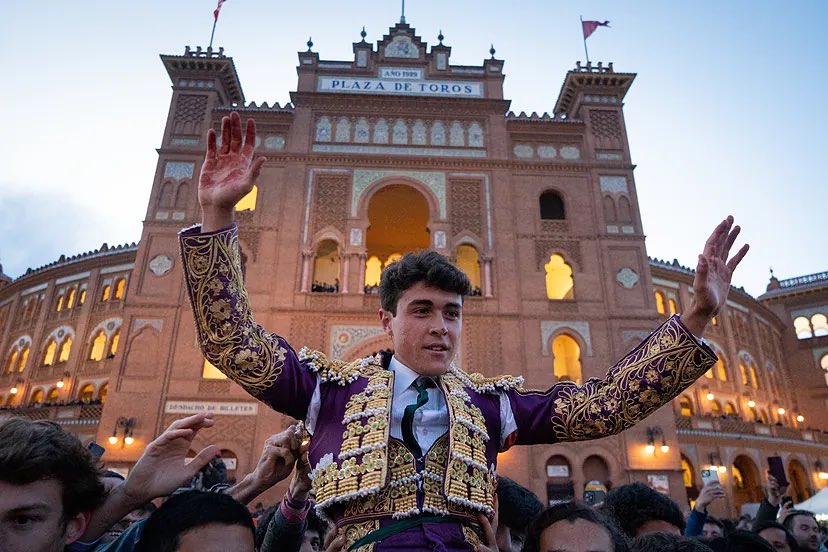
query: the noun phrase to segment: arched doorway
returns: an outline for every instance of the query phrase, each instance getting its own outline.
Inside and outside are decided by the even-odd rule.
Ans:
[[[807,473],[803,465],[797,459],[791,459],[788,465],[788,478],[790,482],[789,494],[793,498],[795,505],[808,499],[811,495],[808,483],[808,478]]]
[[[553,363],[553,370],[555,378],[555,382],[566,381],[572,381],[578,384],[582,384],[582,369],[580,359],[580,347],[577,341],[568,334],[562,333],[555,337],[552,343]]]
[[[732,469],[733,483],[733,499],[737,511],[740,511],[743,504],[750,503],[757,503],[761,501],[763,497],[758,469],[755,463],[748,457],[744,455],[739,455],[734,460]]]
[[[340,261],[339,248],[337,242],[330,240],[324,240],[319,243],[316,251],[316,255],[314,263],[313,282],[311,292],[332,293],[338,293],[340,286],[339,276],[340,274]]]
[[[699,491],[696,485],[696,473],[693,465],[687,457],[682,453],[681,458],[682,477],[686,492],[689,500],[693,501],[698,497]]]
[[[571,476],[571,467],[569,462],[563,455],[554,455],[547,460],[546,464],[547,486],[547,504],[552,505],[557,503],[570,501],[575,498],[574,485]]]
[[[391,184],[382,188],[371,197],[367,208],[369,224],[366,234],[367,261],[365,275],[365,286],[372,286],[379,282],[379,269],[397,256],[412,251],[429,248],[430,242],[428,226],[430,216],[429,206],[425,197],[413,187],[399,184]]]
[[[592,481],[597,481],[604,485],[608,491],[612,488],[612,482],[610,479],[610,471],[609,466],[603,457],[596,455],[591,455],[585,459],[582,466],[582,470],[585,486]]]

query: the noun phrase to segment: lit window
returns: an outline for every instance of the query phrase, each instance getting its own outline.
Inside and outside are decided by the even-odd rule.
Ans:
[[[718,321],[716,316],[714,316],[713,318],[712,316],[711,322],[713,326],[718,326]]]
[[[106,342],[106,336],[103,330],[99,330],[95,335],[93,339],[92,344],[90,351],[89,360],[95,361],[99,361],[103,359]]]
[[[671,299],[668,300],[669,311],[672,316],[678,312],[677,304],[675,300],[671,298]]]
[[[74,306],[75,302],[76,290],[75,288],[71,288],[68,293],[66,303],[66,309],[72,309]]]
[[[710,402],[711,415],[715,417],[720,417],[722,413],[721,404],[720,406],[719,402],[714,400]]]
[[[666,314],[665,297],[663,293],[659,291],[655,291],[655,296],[657,312],[661,314]]]
[[[732,474],[734,482],[736,488],[741,490],[745,488],[745,484],[742,472],[735,464],[732,468]]]
[[[91,384],[87,384],[80,388],[78,395],[78,399],[84,402],[91,402],[94,397],[94,386]]]
[[[58,362],[62,363],[68,361],[70,356],[73,341],[71,337],[67,336],[61,344],[58,357]]]
[[[809,321],[806,317],[799,317],[794,320],[794,328],[798,339],[805,339],[813,337],[813,335]]]
[[[119,343],[120,333],[120,329],[118,329],[111,338],[109,352],[106,358],[113,358],[117,352]]]
[[[202,373],[202,378],[205,379],[224,380],[228,379],[226,375],[219,370],[212,364],[206,359],[204,361]]]
[[[748,370],[746,366],[743,362],[740,362],[739,365],[740,372],[742,384],[744,386],[749,386],[749,381]]]
[[[546,285],[547,297],[552,300],[565,299],[572,299],[574,295],[574,282],[572,276],[572,269],[564,260],[562,256],[558,254],[554,254],[550,256],[550,260],[544,267],[546,271]]]
[[[755,366],[751,364],[749,368],[750,370],[750,374],[752,386],[757,389],[759,388],[759,382]]]
[[[694,412],[693,404],[690,398],[686,396],[682,396],[679,402],[682,416],[693,416]]]
[[[124,297],[126,285],[126,278],[121,278],[116,281],[114,295],[114,299],[122,300]]]
[[[105,302],[109,300],[110,299],[111,291],[111,286],[106,284],[103,288],[101,296],[101,302]]]
[[[59,390],[56,388],[52,388],[49,392],[46,397],[46,403],[49,404],[53,404],[59,401]]]
[[[714,369],[712,368],[707,371],[704,374],[707,379],[713,379],[714,377],[713,371]]]
[[[50,366],[54,365],[55,361],[55,357],[57,349],[57,344],[54,339],[50,338],[46,346],[43,358],[42,365],[45,366]]]
[[[79,296],[78,302],[78,306],[80,306],[84,304],[86,297],[87,292],[86,289],[82,289]]]
[[[735,405],[731,402],[727,402],[725,405],[725,414],[729,416],[737,415],[736,414],[736,410]]]
[[[811,317],[811,322],[813,329],[813,333],[815,337],[828,335],[828,317],[823,314],[816,314]]]
[[[59,312],[63,309],[64,301],[64,297],[61,293],[58,297],[55,309],[58,313]]]
[[[29,402],[33,405],[42,404],[44,399],[44,394],[42,389],[37,389],[39,390],[34,391]]]
[[[338,244],[332,240],[324,240],[318,245],[314,264],[313,283],[312,291],[321,292],[339,292],[340,260]]]
[[[828,385],[828,354],[822,356],[820,360],[820,364],[821,368],[825,371],[825,375],[826,385]]]
[[[685,488],[690,488],[694,487],[694,483],[693,478],[694,471],[692,466],[688,460],[682,455],[681,457],[682,475]]]
[[[17,363],[18,353],[18,349],[12,350],[7,359],[6,367],[5,372],[7,373],[11,373],[15,370]]]
[[[582,372],[580,358],[580,348],[576,340],[570,336],[565,334],[561,334],[554,339],[552,344],[553,362],[553,366],[555,381],[571,381],[580,384],[582,380]]]
[[[107,394],[108,392],[108,383],[104,383],[99,390],[98,399],[103,405],[105,403]]]
[[[26,366],[27,362],[30,352],[30,345],[26,344],[23,348],[20,353],[18,368],[18,372],[23,372]]]
[[[467,245],[461,245],[457,248],[456,261],[456,265],[469,279],[473,289],[479,290],[481,286],[479,256],[477,251],[473,246]]]
[[[728,381],[726,365],[723,358],[721,353],[718,353],[719,358],[716,363],[715,367],[717,376],[719,380],[724,381]]]
[[[402,254],[398,253],[393,253],[388,257],[383,265],[383,267],[387,267],[394,262],[402,258]]]
[[[366,261],[365,276],[365,286],[375,286],[379,285],[382,268],[382,264],[378,257],[372,256]]]
[[[547,191],[540,196],[539,201],[541,220],[561,220],[565,219],[565,210],[563,201],[560,195],[553,191]]]
[[[243,197],[235,206],[235,211],[253,211],[256,209],[258,189],[257,186],[254,185],[250,192]]]

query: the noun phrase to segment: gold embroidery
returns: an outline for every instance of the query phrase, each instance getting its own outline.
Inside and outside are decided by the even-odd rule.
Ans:
[[[340,532],[344,531],[345,541],[344,550],[349,550],[352,545],[360,539],[366,536],[372,532],[378,530],[380,526],[378,520],[355,523],[340,527]],[[354,550],[361,552],[370,552],[374,550],[374,542],[360,547]]]
[[[235,228],[210,235],[183,235],[180,240],[182,262],[194,316],[198,340],[203,354],[208,361],[254,396],[258,397],[273,385],[283,370],[286,351],[284,344],[278,336],[269,333],[255,323],[252,316],[246,291],[243,284],[237,232]]]
[[[471,545],[472,550],[478,550],[480,543],[480,537],[476,531],[472,527],[465,523],[462,527],[463,534],[465,539],[467,543]]]

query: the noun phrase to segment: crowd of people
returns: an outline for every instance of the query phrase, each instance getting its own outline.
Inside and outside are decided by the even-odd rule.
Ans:
[[[215,424],[211,414],[203,413],[178,420],[150,443],[127,477],[102,469],[96,457],[77,438],[52,422],[10,417],[0,421],[0,552],[71,552],[218,551],[243,552],[302,551],[344,552],[344,537],[314,508],[306,446],[296,425],[268,438],[255,469],[237,482],[227,481],[227,471],[213,444],[189,460],[186,456],[198,432]],[[532,492],[502,475],[497,482],[497,508],[493,519],[480,518],[481,550],[485,552],[610,552],[731,551],[824,552],[827,535],[812,512],[796,510],[784,495],[786,488],[769,475],[767,493],[754,520],[744,515],[737,522],[708,515],[709,506],[726,495],[719,482],[709,482],[702,488],[688,517],[673,500],[642,483],[627,484],[599,494],[593,504],[565,500],[546,508]],[[267,509],[261,502],[249,507],[259,495],[290,476],[288,491],[279,503]]]
[[[318,281],[314,280],[311,287],[311,291],[315,293],[339,293],[340,284],[338,278],[331,284],[326,282]]]

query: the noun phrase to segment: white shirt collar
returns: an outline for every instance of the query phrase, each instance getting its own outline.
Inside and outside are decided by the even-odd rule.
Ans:
[[[417,373],[397,359],[396,356],[392,356],[389,366],[389,369],[395,373],[394,382],[394,396],[397,396],[401,393],[409,388],[421,375]]]

